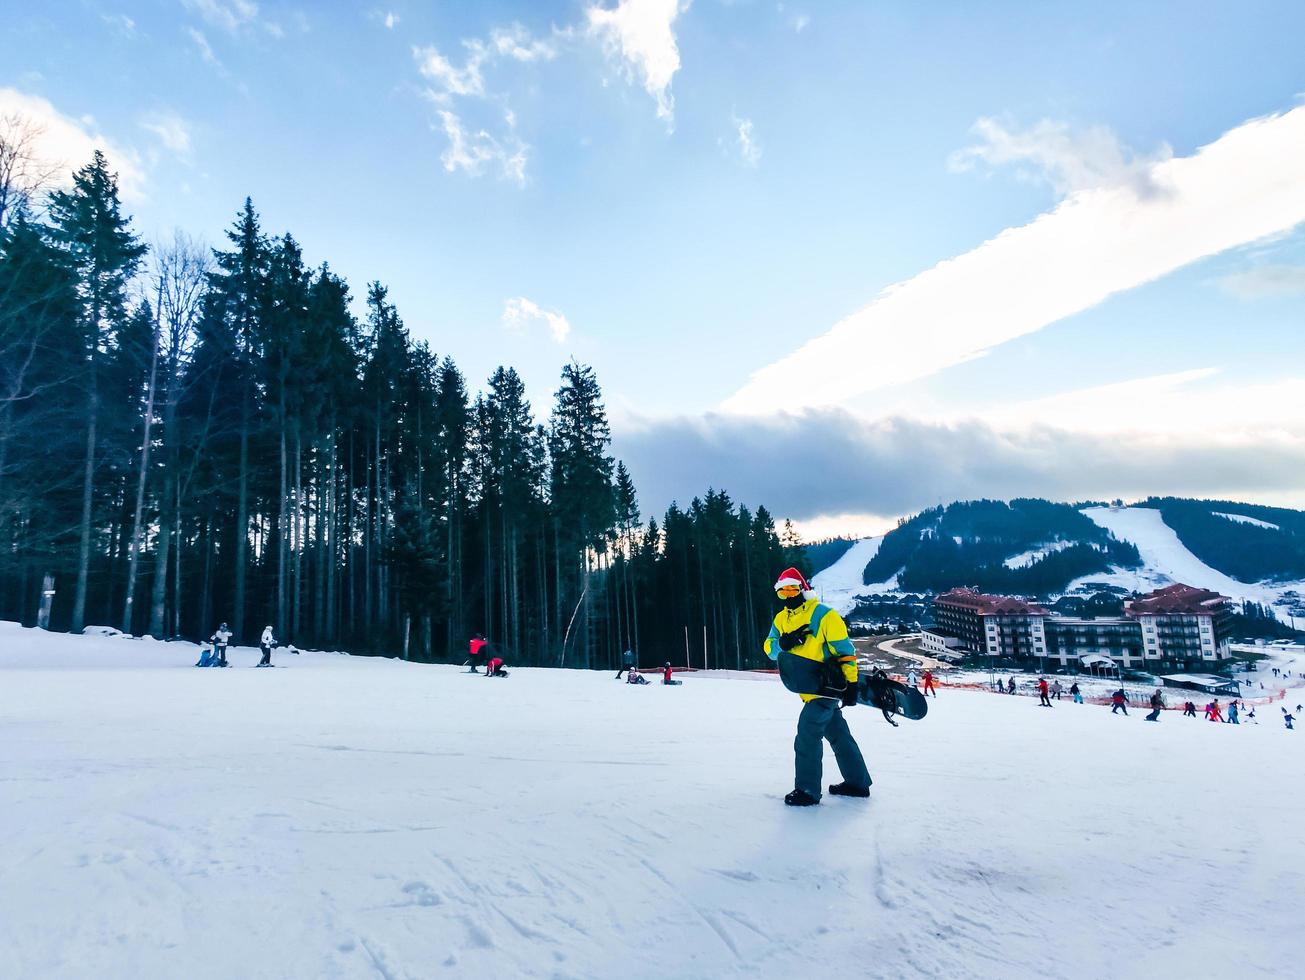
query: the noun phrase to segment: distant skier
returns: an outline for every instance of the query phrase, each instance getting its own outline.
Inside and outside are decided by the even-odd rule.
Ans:
[[[623,672],[632,672],[635,666],[635,655],[631,649],[626,649],[621,656],[621,666],[616,675],[616,679],[620,679]]]
[[[228,667],[226,655],[228,645],[233,635],[224,621],[211,637],[209,642],[213,644],[213,651],[217,662],[214,666]]]
[[[1007,690],[1009,695],[1014,695],[1016,692],[1016,683],[1012,675],[1008,679],[1008,686]]]
[[[931,669],[926,668],[923,674],[924,686],[924,695],[931,695],[936,698],[936,689],[934,681],[934,676]]]
[[[1254,705],[1250,705],[1248,710],[1247,719],[1248,723],[1253,723],[1258,725],[1258,721],[1256,717]]]
[[[1039,699],[1040,697],[1039,706],[1046,706],[1051,707],[1049,696],[1049,687],[1048,683],[1044,677],[1040,677],[1038,683]]]
[[[841,708],[855,704],[859,677],[854,648],[840,613],[821,603],[800,571],[790,567],[781,572],[773,588],[783,608],[775,616],[762,650],[778,664],[784,687],[800,695],[803,702],[794,742],[795,762],[794,789],[783,798],[787,806],[810,806],[820,803],[822,792],[823,742],[829,741],[843,780],[827,788],[832,795],[867,798],[872,782],[860,750],[849,729]]]
[[[272,650],[278,645],[273,634],[273,628],[270,624],[265,627],[262,633],[260,640],[260,649],[262,654],[260,662],[258,666],[263,667],[268,667],[272,666],[271,661]]]
[[[1287,712],[1287,709],[1283,706],[1282,711],[1284,719],[1284,723],[1287,730],[1294,730],[1294,715]]]
[[[1164,700],[1161,691],[1157,688],[1150,699],[1151,712],[1145,716],[1145,721],[1157,722],[1161,712],[1165,706]]]
[[[1081,691],[1076,681],[1071,686],[1069,690],[1072,699],[1075,703],[1082,704],[1084,701]]]
[[[477,667],[478,667],[481,657],[488,655],[488,642],[482,633],[475,633],[469,643],[469,672],[474,673],[478,673]]]
[[[1209,721],[1214,722],[1222,722],[1223,720],[1221,709],[1218,701],[1216,698],[1206,706],[1206,716]]]
[[[663,670],[663,685],[674,686],[680,685],[683,682],[673,679],[673,668],[669,661],[665,663]]]
[[[1064,689],[1059,680],[1057,679],[1053,681],[1051,688],[1051,696],[1053,700],[1060,700]]]
[[[913,668],[908,670],[906,677],[906,682],[909,687],[917,687],[917,676],[915,671]]]
[[[644,676],[632,668],[627,674],[627,679],[626,681],[628,685],[646,685],[650,683]]]
[[[1121,688],[1115,691],[1111,696],[1112,704],[1112,714],[1122,712],[1127,717],[1127,700],[1124,690]]]
[[[1190,700],[1185,703],[1184,707],[1183,716],[1197,717],[1196,707],[1194,703]]]
[[[500,656],[495,656],[490,659],[486,665],[486,677],[505,677],[509,676],[504,667],[504,661]]]
[[[1233,700],[1228,706],[1227,717],[1227,723],[1236,725],[1240,724],[1239,717],[1239,709],[1237,700]]]

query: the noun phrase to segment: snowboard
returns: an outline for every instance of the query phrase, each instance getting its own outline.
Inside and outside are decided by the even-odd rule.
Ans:
[[[900,715],[910,720],[920,720],[927,714],[928,706],[926,699],[917,689],[882,676],[871,674],[862,676],[858,682],[857,697],[858,703],[878,708],[883,712],[886,719],[895,724],[892,720],[892,715]]]

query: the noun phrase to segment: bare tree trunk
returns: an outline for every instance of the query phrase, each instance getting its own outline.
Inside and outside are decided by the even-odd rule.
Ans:
[[[242,413],[239,458],[239,484],[235,547],[235,582],[234,609],[232,613],[233,631],[237,644],[244,638],[244,625],[247,551],[248,543],[248,467],[249,399],[247,391],[242,397]]]
[[[143,429],[143,438],[129,550],[128,570],[124,606],[122,632],[132,635],[133,609],[141,543],[141,524],[151,446],[151,436],[156,388],[158,359],[160,340],[160,322],[156,313],[154,326],[150,373]]]
[[[88,423],[84,467],[78,572],[71,626],[71,633],[81,633],[85,624],[85,610],[88,586],[91,526],[93,497],[98,403],[96,368],[96,351],[93,343],[91,354],[88,393]]]

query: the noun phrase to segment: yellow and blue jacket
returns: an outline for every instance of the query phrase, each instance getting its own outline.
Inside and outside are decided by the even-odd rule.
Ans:
[[[762,645],[766,655],[778,665],[782,681],[789,690],[801,695],[803,701],[810,701],[818,697],[839,697],[840,693],[829,685],[828,661],[835,660],[848,684],[855,687],[858,679],[858,671],[853,644],[849,639],[846,626],[840,615],[829,607],[811,598],[795,609],[783,609],[775,616],[768,636]],[[810,631],[802,643],[788,651],[783,651],[779,644],[780,635],[800,629],[805,624]]]

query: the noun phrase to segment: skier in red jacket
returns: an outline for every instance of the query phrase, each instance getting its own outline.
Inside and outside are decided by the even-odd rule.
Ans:
[[[482,634],[476,633],[471,639],[469,645],[469,660],[470,672],[474,673],[478,673],[477,667],[480,661],[481,657],[488,653],[488,642]]]
[[[931,694],[936,698],[936,689],[934,683],[934,677],[930,669],[925,669],[923,673],[924,691],[925,696]]]
[[[663,685],[678,685],[682,682],[673,679],[673,669],[670,662],[666,662],[663,671]]]
[[[1038,688],[1040,700],[1039,706],[1052,706],[1049,699],[1049,685],[1045,677],[1040,677],[1038,683]]]
[[[489,660],[486,666],[486,677],[507,677],[508,673],[504,668],[504,662],[501,657],[495,656]]]

